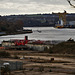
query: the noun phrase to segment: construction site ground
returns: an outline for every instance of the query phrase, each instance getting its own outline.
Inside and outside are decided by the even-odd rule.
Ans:
[[[11,71],[11,75],[75,75],[75,55],[69,54],[51,54],[43,52],[34,51],[26,50],[5,50],[11,54],[11,57],[9,58],[0,58],[0,60],[9,61],[19,61],[23,62],[23,69],[21,70],[15,71]],[[14,58],[14,57],[18,57],[19,58]]]

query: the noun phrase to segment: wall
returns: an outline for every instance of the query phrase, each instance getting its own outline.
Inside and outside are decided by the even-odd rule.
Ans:
[[[49,48],[48,49],[51,47],[53,46],[51,45],[36,45],[30,44],[26,44],[26,46],[30,49],[38,51],[44,51],[45,48]]]

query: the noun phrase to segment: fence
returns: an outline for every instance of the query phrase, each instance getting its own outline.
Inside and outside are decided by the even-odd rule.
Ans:
[[[1,63],[0,61],[0,65],[3,66],[3,63],[9,63],[9,66],[10,70],[19,70],[23,69],[23,62],[17,62],[19,61],[14,62],[6,61],[2,61]]]

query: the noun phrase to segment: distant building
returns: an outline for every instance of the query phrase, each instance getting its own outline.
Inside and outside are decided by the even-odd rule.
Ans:
[[[69,21],[69,25],[75,25],[75,21]]]

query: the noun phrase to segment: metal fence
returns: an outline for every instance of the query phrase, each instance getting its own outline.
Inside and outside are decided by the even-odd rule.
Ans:
[[[1,61],[3,62],[0,62],[0,65],[3,66],[3,63],[9,63],[9,66],[10,70],[19,70],[23,69],[23,62],[16,61],[16,62],[5,61]]]
[[[9,62],[10,64],[10,70],[18,70],[23,69],[23,63],[21,62]]]

